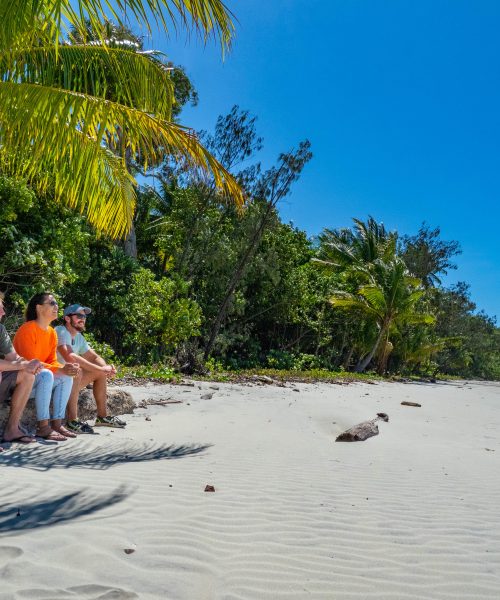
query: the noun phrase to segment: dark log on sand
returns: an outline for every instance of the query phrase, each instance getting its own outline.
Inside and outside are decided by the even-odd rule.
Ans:
[[[402,400],[401,405],[406,406],[417,407],[421,407],[421,404],[413,402],[405,401],[403,401]]]
[[[363,441],[373,436],[378,435],[379,431],[376,422],[380,420],[387,422],[390,420],[386,413],[377,413],[377,418],[363,422],[345,431],[336,438],[336,442],[348,442]]]

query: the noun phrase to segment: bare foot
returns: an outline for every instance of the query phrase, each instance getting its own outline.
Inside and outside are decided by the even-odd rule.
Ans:
[[[21,429],[18,428],[14,430],[6,430],[5,429],[2,442],[15,442],[23,444],[27,444],[35,442],[35,438],[23,432]]]

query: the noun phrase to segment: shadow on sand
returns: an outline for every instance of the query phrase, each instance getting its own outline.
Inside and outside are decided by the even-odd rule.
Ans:
[[[169,459],[177,459],[199,454],[211,446],[210,444],[200,445],[172,445],[142,444],[116,444],[89,449],[78,445],[62,447],[58,445],[43,448],[38,444],[33,444],[20,448],[16,451],[0,453],[0,465],[25,468],[42,471],[46,471],[55,468],[61,469],[76,468],[104,470],[123,463],[140,462]]]
[[[1,502],[0,515],[0,536],[37,528],[49,526],[89,515],[123,501],[130,494],[125,487],[121,486],[109,494],[101,495],[97,497],[93,496],[87,491],[79,491],[45,499],[40,499],[39,497],[17,501],[15,504]]]

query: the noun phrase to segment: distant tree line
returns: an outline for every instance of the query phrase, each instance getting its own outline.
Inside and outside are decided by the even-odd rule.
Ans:
[[[388,230],[374,218],[354,219],[351,229],[326,228],[315,240],[279,217],[278,204],[287,195],[312,156],[307,140],[279,156],[275,166],[265,170],[255,158],[264,143],[256,132],[256,119],[237,107],[218,119],[213,133],[199,136],[213,156],[236,177],[245,192],[246,205],[241,209],[221,195],[211,177],[166,159],[149,171],[138,194],[133,227],[133,250],[94,230],[82,216],[56,202],[49,191],[35,193],[29,185],[0,174],[0,288],[7,291],[8,328],[14,329],[21,319],[24,303],[35,291],[50,290],[65,303],[78,301],[95,309],[88,326],[101,352],[113,352],[125,364],[168,363],[183,371],[199,371],[217,365],[230,368],[272,367],[282,369],[375,370],[382,374],[447,374],[494,379],[500,379],[500,331],[493,318],[476,311],[466,282],[445,288],[440,278],[455,267],[454,259],[461,252],[459,242],[441,240],[440,230],[424,223],[414,236]],[[192,100],[194,93],[180,70],[178,83],[186,88],[185,101]]]

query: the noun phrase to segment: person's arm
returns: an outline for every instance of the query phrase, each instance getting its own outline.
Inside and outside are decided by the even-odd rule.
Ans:
[[[4,359],[0,359],[0,372],[25,370],[36,375],[43,367],[43,364],[37,358],[29,361],[19,356],[16,351],[14,351],[6,355]]]
[[[78,363],[82,369],[92,372],[102,372],[108,374],[111,376],[116,374],[116,370],[112,365],[108,365],[94,350],[90,349],[81,355],[74,353],[71,346],[67,344],[62,344],[57,347],[60,354],[66,362]]]
[[[55,373],[57,372],[61,374],[73,377],[77,375],[80,369],[79,364],[73,361],[67,362],[63,365],[58,361],[56,352],[57,346],[57,335],[54,329],[50,328],[51,332],[50,343],[50,347],[48,350],[48,354],[47,363],[50,365],[47,367]]]

